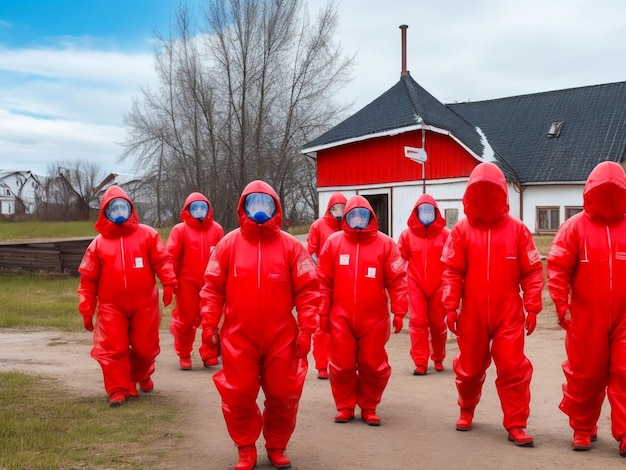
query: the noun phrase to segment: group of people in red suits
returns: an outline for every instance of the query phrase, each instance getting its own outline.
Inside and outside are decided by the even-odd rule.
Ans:
[[[161,281],[165,306],[175,299],[170,326],[182,370],[192,369],[191,356],[197,328],[203,329],[199,354],[205,367],[223,366],[212,378],[220,395],[226,427],[240,454],[235,469],[253,469],[257,461],[256,442],[262,432],[269,460],[275,468],[289,468],[292,461],[284,454],[296,424],[297,411],[308,368],[307,356],[312,346],[317,377],[328,380],[336,408],[335,423],[353,421],[358,406],[361,420],[374,427],[382,423],[376,411],[392,371],[385,348],[392,332],[401,332],[407,314],[414,376],[426,375],[431,359],[435,371],[443,371],[448,330],[456,335],[459,352],[452,362],[458,396],[459,414],[456,430],[470,431],[490,361],[496,365],[496,384],[509,440],[520,447],[533,447],[533,437],[526,433],[533,366],[524,352],[524,337],[533,333],[542,304],[544,278],[542,261],[527,226],[509,213],[507,184],[503,172],[494,163],[481,163],[471,172],[463,198],[465,216],[449,231],[435,199],[429,194],[420,195],[397,242],[379,231],[375,211],[364,196],[333,193],[323,216],[312,224],[306,246],[283,230],[283,214],[279,198],[271,186],[258,179],[245,186],[237,207],[239,227],[227,234],[214,219],[210,201],[200,193],[190,193],[165,246],[154,229],[140,223],[132,201],[120,187],[107,189],[95,227],[99,233],[87,250],[80,267],[79,306],[87,330],[93,331],[94,343],[91,354],[100,364],[112,408],[154,388],[151,377],[159,350],[160,312],[156,277]],[[583,191],[584,210],[566,221],[557,232],[547,257],[548,288],[566,336],[565,381],[560,409],[569,416],[574,450],[588,450],[597,436],[597,421],[606,394],[612,406],[612,432],[626,457],[626,329],[626,290],[621,288],[626,270],[626,173],[616,162],[602,162],[590,174]],[[256,404],[260,389],[266,395],[263,410]]]

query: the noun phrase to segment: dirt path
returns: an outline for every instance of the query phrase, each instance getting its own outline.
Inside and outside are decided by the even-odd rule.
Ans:
[[[527,340],[527,350],[535,369],[532,385],[531,413],[528,430],[535,438],[535,448],[519,448],[510,443],[501,424],[502,414],[495,390],[493,365],[489,370],[481,402],[477,408],[473,431],[456,432],[454,426],[458,413],[451,361],[457,352],[456,342],[449,341],[445,372],[437,373],[430,369],[425,377],[412,376],[412,364],[408,356],[409,340],[406,330],[392,337],[387,347],[393,369],[391,378],[378,411],[383,423],[379,428],[367,426],[359,420],[346,424],[334,424],[333,419],[335,412],[328,381],[317,380],[314,370],[310,369],[300,407],[297,427],[288,449],[294,469],[311,470],[328,468],[344,470],[396,468],[401,469],[425,468],[430,470],[464,468],[496,469],[613,468],[626,465],[626,459],[620,459],[617,444],[611,436],[609,410],[606,402],[599,424],[599,438],[590,452],[574,452],[570,450],[571,434],[566,417],[558,409],[563,378],[560,366],[564,358],[563,332],[555,327],[554,319],[548,314],[540,316],[537,331]],[[211,379],[213,371],[203,368],[196,352],[193,371],[179,371],[170,333],[164,329],[161,333],[162,348],[154,377],[156,393],[168,396],[181,406],[180,419],[188,435],[183,446],[172,451],[160,469],[182,468],[191,470],[232,468],[237,460],[237,452],[226,431],[221,413],[219,397]],[[97,396],[104,395],[99,365],[89,357],[92,336],[88,333],[22,332],[0,329],[0,371],[16,370],[56,378],[79,394]],[[262,436],[257,443],[259,454],[258,469],[272,469],[263,450],[264,442]]]

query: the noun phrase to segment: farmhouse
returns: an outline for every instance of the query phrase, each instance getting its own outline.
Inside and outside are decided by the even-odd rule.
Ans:
[[[22,171],[0,170],[0,216],[8,216],[28,214],[33,214],[35,210],[36,200],[36,190],[40,184],[41,176],[38,176],[29,171]]]
[[[360,194],[367,198],[376,212],[380,229],[397,240],[419,195],[426,191],[435,198],[450,228],[463,214],[462,198],[470,172],[479,162],[492,161],[502,169],[508,181],[510,212],[522,220],[534,234],[554,233],[563,221],[582,210],[582,190],[588,174],[599,162],[609,160],[624,164],[626,148],[626,82],[613,83],[474,102],[443,104],[417,83],[406,68],[406,26],[402,26],[402,67],[399,81],[368,105],[305,145],[301,152],[316,160],[320,212],[324,210],[332,192],[341,191],[347,196]]]

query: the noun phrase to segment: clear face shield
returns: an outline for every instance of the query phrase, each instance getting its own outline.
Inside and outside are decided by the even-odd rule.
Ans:
[[[105,211],[106,217],[111,221],[117,224],[121,224],[125,222],[130,217],[131,211],[131,205],[126,199],[122,198],[116,198],[110,201]]]
[[[331,206],[330,211],[331,215],[337,219],[339,221],[341,221],[345,208],[345,204],[342,203],[338,203]]]
[[[357,208],[350,210],[346,215],[346,222],[350,228],[357,229],[364,229],[369,223],[371,214],[369,210],[365,208]]]
[[[189,206],[189,211],[192,217],[196,219],[201,221],[205,219],[208,213],[208,204],[204,201],[193,201]]]
[[[435,209],[433,205],[426,203],[418,206],[417,216],[421,223],[426,227],[433,223],[435,219]]]
[[[274,200],[270,195],[263,193],[252,193],[245,197],[244,205],[244,209],[247,216],[252,220],[261,224],[266,222],[274,216],[276,211],[276,208]]]

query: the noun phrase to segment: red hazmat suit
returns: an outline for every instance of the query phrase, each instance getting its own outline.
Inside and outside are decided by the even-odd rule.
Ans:
[[[205,283],[201,291],[203,328],[216,328],[223,316],[221,333],[222,347],[222,368],[213,378],[222,399],[222,409],[229,434],[238,447],[253,446],[262,430],[268,449],[285,449],[295,428],[297,410],[307,370],[306,346],[310,347],[310,337],[318,327],[317,315],[320,301],[319,287],[313,262],[300,241],[281,230],[283,216],[278,197],[273,189],[263,181],[252,181],[243,191],[238,206],[239,228],[227,234],[217,245],[211,256],[204,277]],[[262,193],[270,195],[275,200],[276,214],[264,223],[256,223],[245,214],[244,205],[247,194]],[[265,396],[265,409],[262,416],[256,401],[261,386]],[[297,312],[297,321],[293,313],[294,305]]]
[[[331,235],[326,242],[319,258],[318,270],[323,296],[323,303],[320,312],[320,324],[329,330],[330,340],[330,352],[329,375],[332,392],[338,410],[353,410],[357,404],[362,410],[375,410],[381,399],[391,374],[391,369],[385,347],[390,335],[390,321],[388,299],[389,294],[396,332],[400,331],[402,320],[408,310],[408,297],[405,264],[393,239],[378,231],[377,219],[369,203],[364,197],[356,195],[348,199],[342,221],[342,231]],[[353,229],[346,223],[346,215],[356,207],[366,208],[370,213],[369,224],[363,229]]]
[[[620,165],[614,162],[602,162],[589,175],[583,191],[584,210],[565,221],[554,238],[547,259],[548,286],[560,323],[567,330],[565,343],[567,358],[563,365],[566,382],[563,387],[563,398],[559,407],[568,417],[573,431],[594,432],[606,391],[611,405],[612,433],[616,439],[626,444],[626,290],[623,283],[626,278],[626,177]]]
[[[97,310],[91,355],[100,364],[103,374],[105,390],[112,397],[121,393],[124,397],[137,396],[136,383],[148,382],[155,369],[155,360],[159,352],[159,329],[161,317],[155,273],[166,290],[176,290],[177,282],[168,255],[157,231],[146,225],[140,224],[131,200],[121,188],[112,185],[104,194],[95,228],[100,233],[89,245],[79,266],[80,280],[78,288],[79,311],[85,319],[86,325]],[[111,221],[104,214],[111,199],[122,198],[129,202],[132,208],[129,219],[119,225]]]
[[[166,244],[166,248],[170,256],[179,285],[176,294],[176,304],[172,311],[170,330],[174,338],[174,347],[178,356],[182,358],[189,357],[192,351],[197,329],[201,324],[199,292],[203,285],[203,276],[211,253],[217,243],[225,235],[222,226],[213,220],[213,210],[209,201],[205,196],[198,192],[194,192],[188,196],[180,213],[180,222],[172,228]],[[199,351],[201,359],[207,364],[216,364],[219,353],[217,338],[213,338],[215,330],[205,329],[202,335],[202,341]],[[204,201],[208,206],[207,216],[202,220],[194,218],[189,211],[190,204],[196,201]]]
[[[408,282],[410,311],[409,318],[409,333],[411,342],[410,355],[416,367],[422,367],[426,372],[429,357],[436,362],[444,361],[446,353],[447,328],[445,320],[446,314],[442,301],[442,275],[444,266],[440,259],[444,245],[449,235],[449,231],[434,198],[427,194],[423,194],[418,199],[408,219],[408,228],[401,233],[398,242],[398,247],[401,255],[408,263]],[[429,204],[435,207],[435,220],[427,227],[420,221],[417,214],[419,206],[423,204]]]
[[[340,192],[336,192],[332,194],[323,217],[320,218],[313,222],[307,236],[307,248],[309,253],[317,261],[321,252],[322,247],[330,235],[341,230],[341,220],[336,219],[331,213],[331,207],[337,204],[346,204],[347,198]],[[313,354],[316,369],[326,371],[328,367],[329,347],[329,335],[321,329],[319,327],[313,338]]]
[[[502,172],[494,163],[481,163],[471,172],[463,199],[466,218],[460,220],[451,231],[442,254],[442,260],[446,266],[443,275],[443,304],[455,319],[457,309],[461,307],[457,320],[447,320],[452,329],[455,322],[459,354],[453,361],[460,408],[472,413],[480,398],[486,371],[493,357],[497,372],[496,385],[504,416],[503,424],[506,429],[525,428],[529,414],[530,384],[533,369],[530,361],[524,353],[524,331],[525,321],[524,308],[528,313],[526,327],[530,335],[536,323],[536,314],[541,311],[543,280],[541,261],[530,232],[520,220],[509,215],[507,184]]]

